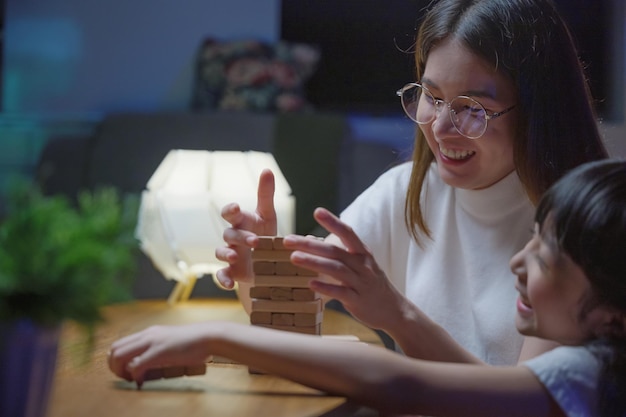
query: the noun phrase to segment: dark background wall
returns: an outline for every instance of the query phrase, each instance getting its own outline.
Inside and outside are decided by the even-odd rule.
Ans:
[[[406,52],[413,44],[417,23],[430,0],[186,0],[182,2],[175,0],[4,0],[4,23],[2,65],[2,109],[6,112],[70,112],[74,113],[130,110],[185,109],[189,102],[195,50],[205,36],[227,39],[254,38],[272,41],[283,39],[315,43],[323,49],[322,61],[309,86],[309,94],[314,102],[324,108],[377,113],[396,112],[398,107],[394,91],[413,77],[412,55]],[[617,30],[623,31],[623,6],[619,0],[555,0],[571,26],[585,60],[594,91],[604,116],[613,118],[623,116],[622,95],[623,87],[614,93],[619,74],[623,74],[623,36],[616,35]]]
[[[273,41],[278,38],[279,22],[279,0],[106,0],[5,0],[5,11],[3,89],[3,111],[8,112],[37,113],[74,113],[187,108],[192,80],[193,59],[200,42],[207,36],[215,36],[226,39],[248,37]]]
[[[318,106],[335,109],[381,113],[395,112],[398,108],[397,97],[393,93],[405,83],[415,79],[412,51],[417,26],[425,8],[430,4],[432,0],[368,0],[350,1],[324,0],[281,0],[281,37],[288,40],[309,42],[319,45],[325,53],[320,66],[308,85],[309,96]],[[622,95],[614,93],[614,74],[623,72],[614,50],[613,32],[616,26],[613,22],[614,0],[556,0],[557,6],[571,28],[581,53],[581,57],[585,62],[598,108],[604,117],[619,118],[623,115]]]
[[[0,192],[5,177],[14,171],[29,172],[38,157],[42,144],[53,135],[85,135],[106,113],[127,111],[187,110],[190,102],[195,54],[202,39],[209,36],[225,39],[255,38],[272,42],[282,38],[319,44],[323,49],[322,61],[309,86],[309,95],[319,108],[358,113],[360,118],[353,125],[362,135],[377,136],[384,130],[388,139],[398,134],[385,123],[375,123],[377,116],[402,115],[394,91],[413,77],[412,56],[401,51],[411,47],[421,9],[429,0],[134,0],[0,0],[3,25],[0,64],[2,78],[0,118]],[[563,14],[572,26],[581,49],[602,114],[607,143],[615,154],[626,155],[626,133],[624,97],[626,7],[623,0],[556,0]]]

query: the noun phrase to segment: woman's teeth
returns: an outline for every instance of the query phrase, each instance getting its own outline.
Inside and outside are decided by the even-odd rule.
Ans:
[[[440,147],[440,152],[448,158],[458,160],[465,159],[475,154],[475,151],[461,150],[455,150],[447,149],[443,147]]]

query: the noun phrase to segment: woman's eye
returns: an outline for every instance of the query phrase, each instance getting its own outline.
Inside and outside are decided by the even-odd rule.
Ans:
[[[424,97],[427,103],[432,104],[430,105],[434,105],[440,100],[438,100],[433,97],[426,94]]]

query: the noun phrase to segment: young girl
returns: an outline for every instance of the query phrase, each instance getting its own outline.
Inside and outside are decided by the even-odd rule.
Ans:
[[[621,416],[626,416],[626,236],[626,161],[606,160],[582,165],[556,183],[541,200],[536,212],[534,233],[527,245],[511,259],[510,266],[517,279],[510,283],[519,293],[516,305],[516,328],[524,335],[554,340],[562,346],[519,365],[495,367],[484,365],[432,362],[410,358],[386,349],[257,327],[221,322],[211,322],[181,326],[156,326],[122,339],[113,344],[109,360],[110,369],[118,376],[141,384],[146,371],[156,366],[188,366],[203,362],[212,354],[228,357],[245,364],[327,392],[344,396],[385,413],[416,413],[437,416]],[[358,241],[351,229],[325,211],[323,226],[332,228],[343,241]]]

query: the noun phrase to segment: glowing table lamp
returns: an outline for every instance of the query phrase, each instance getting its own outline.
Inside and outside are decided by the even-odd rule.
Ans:
[[[223,232],[229,225],[220,216],[222,206],[235,201],[245,210],[253,211],[256,207],[258,180],[261,170],[269,167],[273,172],[276,180],[275,205],[278,218],[278,235],[284,235],[295,231],[295,200],[290,187],[272,155],[261,152],[172,150],[166,156],[148,182],[142,195],[136,234],[142,250],[166,279],[176,280],[177,284],[167,300],[171,303],[188,300],[197,278],[207,274],[213,275],[226,264],[215,258],[215,248],[224,245]]]

